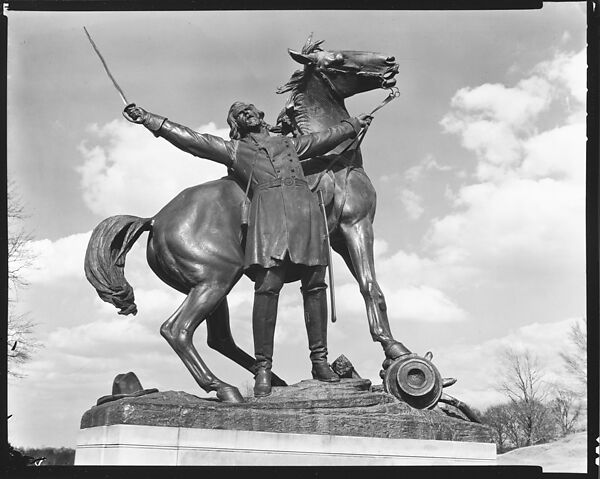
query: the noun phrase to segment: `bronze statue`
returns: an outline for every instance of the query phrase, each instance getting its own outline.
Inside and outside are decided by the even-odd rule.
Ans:
[[[255,359],[237,347],[231,335],[226,297],[243,273],[252,275],[252,268],[245,271],[244,231],[241,225],[246,186],[231,175],[224,178],[185,189],[152,218],[119,215],[106,219],[94,229],[86,253],[85,274],[102,299],[116,306],[121,314],[136,314],[133,290],[123,275],[126,253],[144,231],[149,231],[147,254],[149,266],[165,282],[187,296],[181,306],[161,327],[161,333],[180,357],[204,391],[215,391],[221,400],[235,402],[243,401],[238,390],[214,376],[204,363],[192,343],[192,336],[197,326],[206,319],[208,333],[207,344],[255,374]],[[362,158],[358,143],[349,137],[325,156],[302,162],[304,176],[313,190],[318,188],[324,195],[333,248],[342,256],[358,282],[365,301],[372,338],[382,344],[386,358],[384,369],[399,358],[409,356],[411,351],[393,338],[389,325],[384,297],[376,281],[374,269],[372,223],[375,211],[375,192],[362,166]],[[291,96],[280,116],[281,134],[303,135],[322,131],[350,118],[343,100],[355,94],[379,88],[388,89],[394,87],[398,66],[393,57],[367,52],[322,50],[321,43],[309,40],[300,53],[290,52],[291,56],[304,65],[279,92],[291,91]],[[285,385],[277,375],[272,374],[272,385]],[[222,149],[227,149],[225,140],[217,139]]]
[[[326,239],[326,227],[314,194],[309,190],[300,161],[329,151],[343,141],[355,137],[370,120],[367,115],[343,120],[337,125],[322,131],[290,138],[270,135],[263,113],[251,104],[236,101],[231,107],[227,118],[231,141],[227,142],[221,138],[197,132],[133,105],[128,106],[125,111],[130,121],[142,124],[151,131],[186,152],[224,164],[241,183],[246,185],[252,199],[246,232],[244,270],[255,282],[255,294],[252,318],[256,364],[255,397],[268,396],[271,392],[271,373],[274,337],[279,293],[284,283],[301,279],[307,332],[308,336],[313,379],[329,382],[339,381],[339,377],[332,371],[327,362],[327,308],[325,292],[325,268],[327,264]]]

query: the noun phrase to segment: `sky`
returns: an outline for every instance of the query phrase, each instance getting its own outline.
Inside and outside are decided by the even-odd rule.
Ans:
[[[394,55],[401,68],[397,77],[401,97],[378,112],[362,145],[365,169],[378,193],[378,205],[374,228],[377,277],[386,299],[393,336],[419,355],[431,351],[442,375],[459,379],[448,392],[478,409],[500,402],[501,353],[510,348],[537,356],[549,385],[567,381],[558,352],[569,349],[569,327],[585,314],[585,96],[586,92],[585,3],[547,3],[542,10],[493,12],[339,11],[64,13],[8,12],[8,175],[15,181],[28,214],[25,225],[35,237],[28,246],[36,261],[23,275],[30,285],[17,291],[18,309],[36,322],[35,336],[42,346],[21,371],[24,377],[8,379],[9,439],[14,446],[75,446],[81,415],[111,390],[115,375],[134,370],[145,388],[182,391],[206,397],[158,331],[161,324],[182,302],[183,296],[160,281],[146,264],[144,235],[129,253],[125,273],[136,293],[138,316],[122,317],[112,306],[101,301],[83,274],[83,259],[90,232],[104,218],[121,213],[150,218],[180,190],[225,175],[223,166],[187,155],[121,116],[122,104],[83,32],[86,25],[130,102],[202,132],[228,137],[226,113],[233,100],[251,101],[265,111],[267,121],[274,122],[287,97],[274,93],[299,66],[287,55],[287,48],[300,49],[311,32],[330,50],[362,50]],[[334,260],[338,321],[329,327],[329,360],[345,354],[361,375],[376,382],[384,353],[370,338],[363,298],[339,257]],[[292,283],[282,290],[275,341],[274,370],[290,384],[308,378],[311,372],[298,283]],[[251,309],[253,284],[244,277],[229,295],[233,338],[252,355]],[[197,329],[195,344],[216,376],[246,390],[252,383],[252,375],[207,347],[205,327]],[[346,103],[352,116],[372,110],[387,94],[380,90],[355,96]]]

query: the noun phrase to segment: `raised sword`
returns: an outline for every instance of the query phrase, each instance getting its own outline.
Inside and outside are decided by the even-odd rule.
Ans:
[[[128,101],[123,91],[113,76],[104,58],[100,52],[88,31],[85,26],[83,28],[85,33],[95,52],[99,58],[103,66],[105,71],[112,82],[122,100],[126,107],[131,106],[135,106],[135,104]],[[127,119],[131,120],[124,111],[123,114]]]

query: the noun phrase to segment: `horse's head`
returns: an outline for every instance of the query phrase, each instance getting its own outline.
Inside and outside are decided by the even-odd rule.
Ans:
[[[325,80],[338,96],[345,98],[349,97],[355,94],[379,88],[392,88],[396,83],[395,76],[398,72],[399,67],[393,56],[383,55],[378,53],[342,50],[338,51],[328,51],[321,48],[322,41],[313,42],[310,36],[305,45],[300,52],[288,50],[291,57],[296,61],[304,65],[304,75],[313,72]]]

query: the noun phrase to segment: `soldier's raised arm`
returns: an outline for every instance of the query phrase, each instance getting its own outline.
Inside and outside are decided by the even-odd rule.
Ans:
[[[298,156],[302,160],[324,154],[328,152],[347,139],[356,137],[361,128],[368,126],[373,118],[367,114],[362,114],[357,117],[343,120],[340,124],[323,131],[300,136],[292,139],[295,145]]]
[[[128,105],[125,109],[125,117],[130,121],[134,123],[143,125],[157,137],[162,137],[181,150],[196,156],[210,160],[230,166],[232,163],[232,143],[214,135],[199,133],[187,127],[171,121],[164,117],[149,112],[135,105]]]

